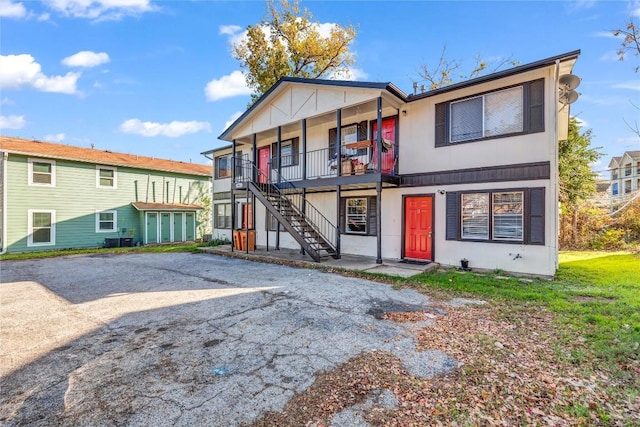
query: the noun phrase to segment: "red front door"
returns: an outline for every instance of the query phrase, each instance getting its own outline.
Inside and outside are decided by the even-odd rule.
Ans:
[[[382,165],[382,173],[387,174],[394,174],[395,158],[395,153],[396,117],[391,117],[382,120],[382,136],[383,140]],[[372,123],[373,142],[372,159],[372,163],[377,163],[377,120]]]
[[[413,196],[405,198],[405,204],[404,208],[405,216],[405,231],[404,229],[405,241],[404,255],[406,258],[432,260],[432,237],[433,215],[432,205],[433,201],[432,196]]]
[[[258,167],[261,172],[258,178],[258,183],[267,183],[268,178],[269,174],[269,166],[270,150],[269,146],[265,146],[267,147],[260,148],[258,154]]]

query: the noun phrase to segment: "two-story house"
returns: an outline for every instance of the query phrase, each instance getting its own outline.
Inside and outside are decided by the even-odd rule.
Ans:
[[[622,156],[612,158],[608,166],[610,173],[610,188],[613,206],[617,205],[624,201],[630,194],[640,189],[640,150],[625,151]]]
[[[559,77],[570,74],[580,52],[574,51],[428,92],[408,95],[391,83],[380,83],[282,78],[218,137],[231,145],[204,153],[214,160],[213,193],[214,234],[230,237],[232,229],[253,229],[258,246],[299,248],[317,261],[324,256],[340,257],[342,253],[374,256],[379,264],[383,258],[457,265],[466,258],[470,267],[552,276],[557,268],[558,206],[558,141],[567,137],[569,106],[561,96]]]
[[[131,245],[195,240],[201,236],[209,221],[202,216],[203,209],[202,202],[209,200],[211,188],[211,166],[194,164],[52,143],[0,136],[1,175],[0,196],[2,253],[68,248]]]

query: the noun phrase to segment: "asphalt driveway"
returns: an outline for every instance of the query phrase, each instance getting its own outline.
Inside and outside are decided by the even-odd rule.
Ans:
[[[382,311],[424,310],[436,312],[427,297],[410,290],[393,290],[390,286],[323,272],[203,254],[171,254],[101,254],[26,261],[4,261],[0,267],[0,371],[1,377],[0,423],[7,425],[199,425],[232,426],[252,423],[267,411],[281,411],[289,398],[311,386],[319,372],[328,370],[357,355],[377,350],[391,352],[402,360],[405,367],[412,375],[428,377],[455,369],[457,361],[438,351],[415,352],[415,329],[429,324],[428,315],[423,322],[403,324],[378,319]],[[355,410],[337,415],[331,425],[366,425]],[[394,405],[393,394],[388,392],[384,405]]]

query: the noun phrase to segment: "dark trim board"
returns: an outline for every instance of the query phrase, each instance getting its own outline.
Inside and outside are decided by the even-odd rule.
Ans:
[[[407,187],[482,183],[513,181],[533,180],[550,179],[550,162],[538,162],[532,163],[487,167],[423,173],[400,175],[400,187]]]

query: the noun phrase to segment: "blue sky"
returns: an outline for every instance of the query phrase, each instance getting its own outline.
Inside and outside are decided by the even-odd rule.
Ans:
[[[216,136],[247,107],[249,96],[237,62],[231,57],[231,44],[247,26],[258,23],[265,14],[264,2],[113,0],[62,0],[34,1],[0,0],[0,92],[0,126],[2,134],[95,148],[200,163],[207,161],[198,153],[222,145]],[[640,74],[634,73],[640,58],[630,56],[626,62],[618,61],[616,51],[621,41],[613,37],[610,30],[624,25],[632,15],[640,20],[640,1],[515,2],[353,1],[302,1],[319,23],[357,26],[357,37],[351,48],[357,59],[352,75],[358,80],[392,82],[409,94],[420,65],[436,63],[445,44],[450,58],[461,60],[463,68],[473,66],[473,57],[478,53],[492,65],[511,56],[522,64],[581,48],[582,54],[573,72],[581,77],[580,97],[570,110],[593,131],[593,145],[601,147],[606,156],[594,169],[605,169],[610,157],[628,150],[640,150],[640,138],[629,130],[625,122],[640,121],[640,97]]]

